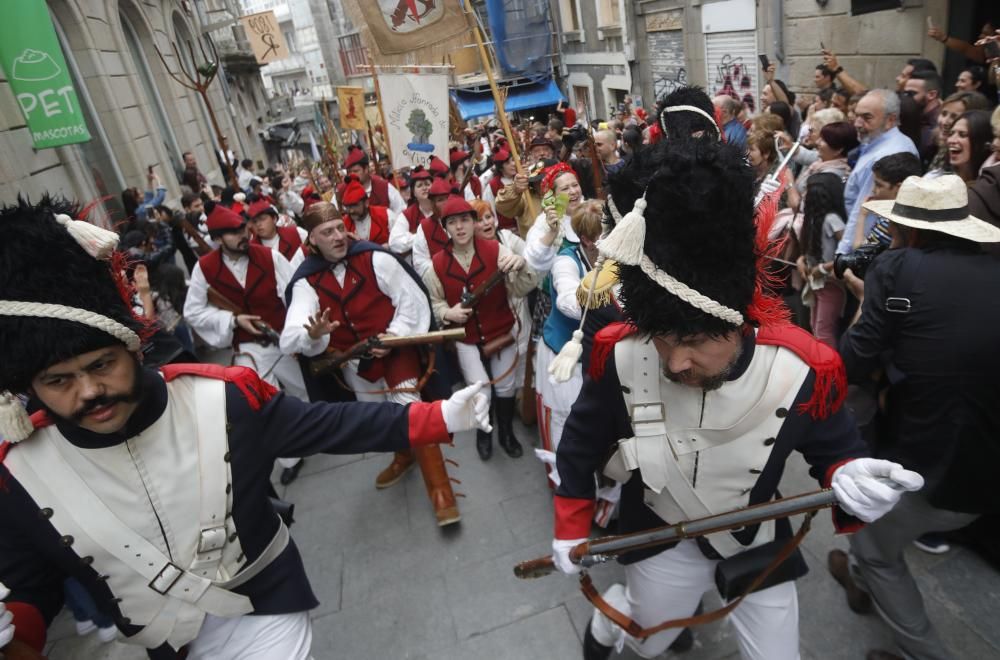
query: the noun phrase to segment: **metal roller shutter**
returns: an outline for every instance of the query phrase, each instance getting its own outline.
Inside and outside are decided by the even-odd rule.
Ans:
[[[727,93],[744,102],[751,101],[749,105],[755,113],[759,107],[759,88],[761,73],[757,57],[756,30],[734,31],[705,34],[706,44],[707,89],[710,96]]]

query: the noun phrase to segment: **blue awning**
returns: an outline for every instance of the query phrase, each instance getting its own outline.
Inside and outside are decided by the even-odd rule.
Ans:
[[[513,87],[509,87],[506,101],[505,110],[511,112],[558,104],[560,100],[566,100],[553,79],[549,78],[543,82]],[[473,118],[496,114],[496,106],[491,92],[474,93],[454,89],[451,93],[463,120],[467,120]]]

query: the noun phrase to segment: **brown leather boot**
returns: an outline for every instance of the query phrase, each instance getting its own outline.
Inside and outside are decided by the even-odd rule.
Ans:
[[[851,576],[847,554],[841,550],[830,550],[828,557],[828,570],[833,577],[845,590],[848,604],[850,609],[857,614],[870,614],[873,610],[871,596],[857,585]]]
[[[438,444],[414,447],[413,452],[420,467],[428,494],[434,509],[438,526],[444,526],[456,523],[460,520],[460,516],[455,497],[442,453]]]
[[[376,489],[381,489],[388,488],[398,483],[408,471],[414,467],[415,463],[413,452],[409,450],[401,452],[396,452],[393,460],[391,464],[377,475],[375,482]]]

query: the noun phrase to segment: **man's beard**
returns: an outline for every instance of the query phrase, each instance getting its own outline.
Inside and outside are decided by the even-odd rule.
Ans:
[[[742,355],[742,344],[740,344],[736,352],[731,360],[724,369],[717,373],[709,376],[704,376],[696,381],[685,380],[690,376],[691,371],[690,369],[679,372],[671,372],[664,363],[662,368],[662,372],[665,377],[672,382],[679,384],[697,388],[706,391],[712,391],[721,388],[729,379]]]

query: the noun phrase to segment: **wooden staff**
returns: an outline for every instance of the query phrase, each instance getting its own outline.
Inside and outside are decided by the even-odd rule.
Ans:
[[[508,142],[509,147],[518,174],[526,174],[524,170],[510,124],[504,108],[504,104],[493,73],[493,69],[487,52],[484,43],[472,5],[470,0],[463,0],[463,4],[474,34],[483,66],[486,72],[501,124]],[[533,198],[529,190],[525,198],[525,203],[531,217],[537,217],[538,211]]]

